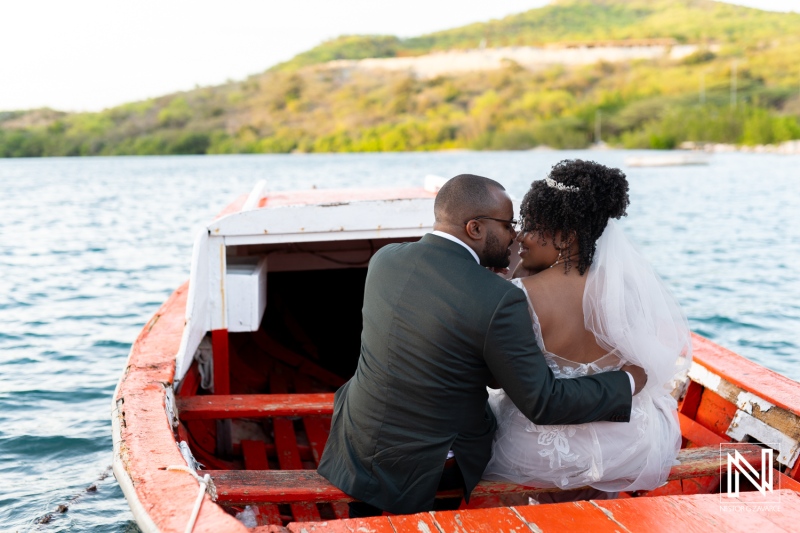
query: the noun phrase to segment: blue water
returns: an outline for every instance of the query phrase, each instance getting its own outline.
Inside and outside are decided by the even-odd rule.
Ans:
[[[192,241],[197,229],[240,193],[248,192],[259,179],[266,179],[273,190],[363,186],[416,186],[427,173],[449,176],[468,171],[501,180],[516,197],[521,197],[531,180],[543,177],[552,164],[566,157],[583,157],[626,169],[631,186],[631,207],[624,225],[674,291],[686,310],[693,330],[792,379],[800,380],[800,185],[798,156],[717,154],[709,167],[625,168],[623,159],[637,152],[605,151],[601,152],[526,152],[345,155],[237,156],[0,160],[0,531],[137,531],[123,496],[108,468],[111,462],[110,408],[113,391],[133,340],[144,323],[175,288],[188,277]],[[49,513],[52,517],[46,525],[36,523]],[[66,513],[55,512],[59,505],[68,505]]]

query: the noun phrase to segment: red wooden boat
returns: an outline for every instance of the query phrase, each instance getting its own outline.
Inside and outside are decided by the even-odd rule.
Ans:
[[[384,244],[418,239],[431,229],[436,180],[426,180],[426,189],[324,190],[266,194],[262,184],[232,204],[198,236],[194,248],[190,281],[176,290],[145,326],[133,346],[113,400],[114,472],[140,528],[145,532],[200,531],[262,532],[363,531],[387,532],[512,531],[649,531],[658,530],[797,531],[800,515],[800,384],[755,364],[699,336],[694,336],[694,361],[679,403],[684,448],[666,486],[646,493],[624,493],[616,500],[521,506],[529,494],[549,490],[482,481],[468,505],[457,511],[346,520],[348,497],[315,473],[330,427],[333,393],[353,373],[358,357],[364,279],[369,258]],[[216,494],[202,494],[198,476],[212,479]],[[724,474],[728,468],[742,483],[737,497]],[[728,451],[736,460],[731,468],[727,462]],[[200,504],[195,524],[191,515]],[[736,442],[739,456],[730,451]]]

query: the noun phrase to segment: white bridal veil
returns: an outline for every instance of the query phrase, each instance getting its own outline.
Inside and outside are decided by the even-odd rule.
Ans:
[[[645,369],[649,379],[644,390],[655,397],[671,393],[676,381],[683,378],[691,362],[691,338],[687,320],[676,300],[649,263],[626,236],[615,221],[609,220],[603,234],[597,242],[596,252],[588,273],[583,299],[585,327],[594,334],[598,344],[609,350],[616,348],[622,359]]]
[[[691,336],[687,321],[678,303],[649,263],[613,220],[609,221],[597,244],[596,253],[588,274],[583,299],[585,327],[594,334],[598,344],[609,349],[616,348],[623,360],[644,368],[648,376],[648,383],[635,399],[632,417],[637,422],[642,439],[634,446],[645,455],[635,479],[609,480],[592,485],[603,490],[627,490],[655,488],[666,482],[675,457],[681,446],[680,430],[675,409],[677,405],[672,393],[678,384],[683,382],[691,362]],[[626,456],[625,450],[619,450],[620,457]],[[616,447],[610,442],[609,449]],[[631,459],[638,454],[633,452]]]

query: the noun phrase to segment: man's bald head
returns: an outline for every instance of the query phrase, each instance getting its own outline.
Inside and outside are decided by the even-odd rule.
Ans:
[[[501,184],[489,178],[470,174],[461,174],[447,181],[438,192],[434,204],[435,223],[446,225],[461,226],[471,218],[489,213],[497,208],[496,191],[506,191]]]

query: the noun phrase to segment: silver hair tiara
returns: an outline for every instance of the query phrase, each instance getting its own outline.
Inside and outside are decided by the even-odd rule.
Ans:
[[[548,187],[556,189],[562,191],[575,192],[579,192],[580,188],[576,186],[570,186],[560,183],[549,177],[546,177],[544,180]]]

